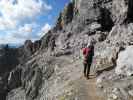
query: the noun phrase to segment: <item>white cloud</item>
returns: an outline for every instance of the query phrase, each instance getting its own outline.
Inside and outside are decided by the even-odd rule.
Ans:
[[[3,37],[2,35],[0,38],[0,44],[9,44],[7,43],[16,44],[21,44],[25,42],[23,41],[30,39],[31,40],[35,40],[34,34],[32,33],[34,30],[38,25],[34,23],[30,24],[25,24],[25,25],[18,28],[18,29],[7,34]]]
[[[52,9],[52,6],[48,5],[45,3],[44,3],[43,7],[46,12],[47,9],[47,11]]]
[[[41,37],[47,33],[51,28],[51,27],[52,26],[47,23],[42,27],[41,32],[38,33],[38,36]]]
[[[32,24],[26,24],[22,27],[21,27],[15,32],[11,34],[13,37],[20,39],[21,38],[26,39],[31,38],[33,29]]]
[[[14,37],[10,34],[5,35],[4,37],[0,37],[0,44],[10,44],[8,43],[13,44],[20,44],[24,43],[25,40],[21,38],[19,38],[19,39]]]
[[[6,18],[0,17],[0,30],[5,30],[10,28],[11,29],[15,28],[17,24],[16,20],[4,19]]]
[[[41,30],[43,33],[47,33],[51,28],[51,27],[47,22],[42,28]]]
[[[35,34],[36,33],[33,34],[34,31],[35,33],[35,29],[39,26],[35,23],[30,23],[32,24],[25,24],[25,25],[18,28],[19,29],[14,30],[9,33],[4,35],[5,36],[0,36],[0,44],[10,44],[8,43],[13,44],[22,44],[26,41],[24,40],[29,40],[29,39],[33,41],[39,39],[41,37],[51,29],[51,24],[50,26],[47,22],[41,29],[40,32]]]
[[[36,37],[35,34],[35,30],[37,30],[38,25],[36,23],[30,22],[33,21],[35,22],[34,18],[41,15],[43,12],[43,14],[52,9],[52,6],[47,4],[44,0],[0,0],[0,31],[2,31],[7,34],[3,35],[0,34],[0,44],[4,44],[13,43],[22,44],[25,40],[29,39],[34,40],[38,37],[40,37],[44,34],[36,34]],[[41,33],[46,33],[51,27],[50,25],[46,23],[44,27],[42,28]],[[27,23],[31,23],[32,24],[27,24]],[[21,25],[24,24],[23,26]]]
[[[8,29],[13,28],[15,28],[19,23],[25,19],[29,18],[33,18],[37,15],[41,13],[42,11],[45,12],[51,10],[52,8],[51,6],[46,4],[44,1],[40,0],[0,0],[0,14],[1,12],[0,21],[0,30],[10,28]]]

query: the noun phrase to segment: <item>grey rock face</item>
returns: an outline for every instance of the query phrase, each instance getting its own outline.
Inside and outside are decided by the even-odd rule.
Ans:
[[[22,69],[19,67],[16,68],[12,71],[10,73],[8,79],[8,85],[7,86],[9,91],[16,88],[21,86],[21,79]]]
[[[34,71],[29,74],[31,74],[31,78],[30,76],[24,84],[25,84],[25,88],[24,86],[26,93],[26,95],[33,99],[38,95],[38,91],[40,84],[41,86],[42,77],[42,73],[40,69],[38,68],[34,70],[32,70]],[[29,76],[28,74],[27,76]]]
[[[72,21],[74,14],[74,2],[70,2],[64,9],[60,14],[57,20],[56,25],[54,29],[54,30],[58,31],[56,30],[59,30],[63,29],[63,27]]]
[[[0,95],[0,99],[10,91],[13,89],[18,87],[21,86],[21,69],[19,69],[19,67],[16,68],[17,65],[22,64],[28,60],[32,54],[34,54],[38,49],[39,51],[39,49],[41,45],[41,41],[40,40],[33,43],[31,41],[27,41],[24,46],[18,48],[14,48],[10,47],[7,45],[0,49],[0,75],[2,78],[1,82],[5,83],[4,84],[0,84],[1,88],[1,92],[3,96],[1,96]],[[4,98],[3,100],[5,100]]]
[[[123,23],[126,18],[127,18],[128,6],[128,1],[131,1],[129,0],[120,0],[122,1],[118,0],[113,0],[113,2],[112,13],[114,18],[113,18],[116,23]]]
[[[31,40],[26,40],[24,45],[22,47],[18,48],[19,50],[20,59],[19,57],[20,61],[21,65],[22,64],[27,61],[30,57],[31,56],[37,51],[40,49],[42,41],[41,43],[41,40],[38,40],[33,43]]]

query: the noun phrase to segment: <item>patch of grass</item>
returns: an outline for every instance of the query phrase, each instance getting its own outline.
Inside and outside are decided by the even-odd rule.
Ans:
[[[65,97],[66,96],[63,96],[59,97],[59,100],[66,100]]]

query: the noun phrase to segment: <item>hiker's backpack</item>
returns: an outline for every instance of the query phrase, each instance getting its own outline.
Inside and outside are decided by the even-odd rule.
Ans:
[[[94,55],[94,48],[95,47],[91,46],[87,48],[83,48],[84,61],[90,63],[92,62],[92,59]]]

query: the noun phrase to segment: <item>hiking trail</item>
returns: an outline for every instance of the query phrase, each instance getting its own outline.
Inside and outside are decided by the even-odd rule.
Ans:
[[[86,79],[83,74],[82,71],[83,71],[83,67],[81,59],[73,61],[74,62],[70,62],[72,61],[71,57],[62,56],[64,57],[59,57],[58,61],[59,60],[63,60],[61,61],[66,63],[64,65],[62,62],[61,66],[67,66],[65,70],[71,70],[72,68],[71,74],[71,78],[72,78],[77,77],[79,76],[80,77],[76,79],[76,78],[75,79],[77,80],[73,80],[76,88],[78,91],[78,93],[77,94],[79,99],[77,100],[105,100],[100,96],[101,95],[97,93],[96,82],[96,78],[94,74],[93,68],[91,66],[90,79]]]
[[[96,84],[96,79],[94,78],[87,80],[88,90],[88,96],[89,96],[88,100],[104,100],[104,99],[100,97],[97,93]]]

